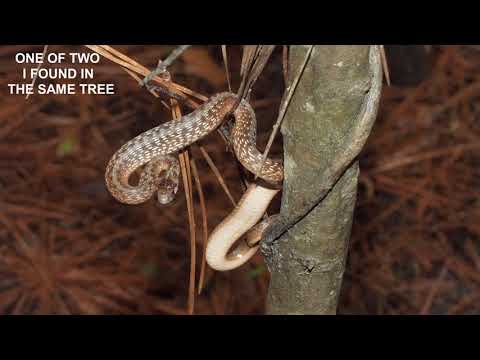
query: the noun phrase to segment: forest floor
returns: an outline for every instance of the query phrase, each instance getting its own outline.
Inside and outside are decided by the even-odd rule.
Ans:
[[[123,205],[114,200],[105,188],[104,174],[107,161],[119,147],[134,136],[172,118],[160,99],[154,97],[116,64],[106,59],[94,65],[95,82],[115,84],[115,95],[33,95],[29,97],[9,95],[7,84],[21,82],[21,65],[14,62],[18,51],[43,51],[41,46],[0,46],[0,267],[0,314],[189,314],[260,314],[264,312],[269,276],[260,254],[243,267],[231,272],[219,273],[206,268],[201,291],[198,295],[203,252],[202,218],[197,189],[193,188],[195,222],[195,282],[190,269],[192,258],[186,201],[182,187],[171,205],[162,207],[152,200],[139,206]],[[457,46],[432,47],[433,68],[429,77],[416,87],[384,86],[378,120],[360,159],[361,173],[358,198],[347,266],[340,299],[339,314],[467,314],[480,312],[480,203],[476,195],[480,189],[480,53]],[[194,46],[170,68],[176,82],[205,95],[228,89],[219,47]],[[259,123],[260,146],[264,146],[276,115],[283,89],[281,51],[277,51],[257,83],[252,99]],[[189,156],[195,160],[205,198],[209,231],[230,212],[233,206],[205,161],[198,146],[193,146]],[[235,200],[239,200],[242,192],[235,161],[218,135],[212,133],[201,143],[221,172]],[[170,52],[171,46],[115,46],[118,50],[151,69]],[[231,74],[238,74],[241,51],[234,47],[229,55]],[[50,52],[90,51],[78,46],[50,46]],[[234,90],[238,86],[239,75],[231,77]],[[271,153],[281,154],[281,144],[277,143]]]

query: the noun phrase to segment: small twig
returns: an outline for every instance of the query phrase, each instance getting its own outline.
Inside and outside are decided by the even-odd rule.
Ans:
[[[310,45],[305,57],[304,61],[297,74],[291,86],[287,87],[285,92],[284,99],[282,102],[277,120],[274,126],[263,155],[262,161],[259,170],[255,175],[256,180],[260,174],[261,175],[264,164],[275,137],[282,122],[291,99],[294,93],[300,79],[307,64],[314,46],[315,45]]]
[[[159,66],[165,68],[171,65],[184,51],[188,49],[191,45],[181,45],[172,51],[170,54]]]
[[[36,72],[33,79],[32,80],[31,85],[33,89],[33,87],[38,77],[39,70],[40,70],[42,66],[45,61],[45,59],[48,49],[48,45],[45,45],[43,51],[43,61],[37,65]],[[28,93],[25,99],[28,99],[30,95],[30,93]]]
[[[150,72],[142,81],[142,86],[144,86],[150,82],[153,78],[165,72],[168,66],[170,66],[184,51],[188,49],[191,45],[181,45],[174,49],[164,61],[159,62],[159,63],[156,69]]]
[[[132,71],[126,68],[123,68],[124,72],[125,71],[131,76],[138,81],[139,85],[141,82],[141,78]],[[149,87],[147,87],[147,89],[154,97],[159,98],[159,94],[157,92],[158,89],[153,86]],[[161,99],[161,103],[168,109],[170,109],[170,108],[167,103],[162,100]]]

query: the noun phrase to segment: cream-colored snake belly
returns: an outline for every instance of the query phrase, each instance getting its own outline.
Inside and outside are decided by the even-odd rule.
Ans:
[[[157,191],[159,202],[164,203],[171,201],[178,187],[179,168],[177,159],[173,154],[197,141],[216,129],[223,121],[227,114],[231,113],[238,99],[236,94],[225,92],[216,95],[194,111],[184,116],[179,120],[173,120],[146,131],[125,144],[112,156],[106,168],[105,179],[108,190],[118,201],[128,204],[138,204],[146,201]],[[268,222],[264,222],[251,229],[261,218],[272,199],[279,190],[251,184],[231,214],[215,228],[209,239],[206,252],[206,260],[211,267],[217,270],[229,270],[244,264],[257,250],[256,239],[260,239],[262,230]],[[262,168],[262,173],[258,174],[263,155],[256,147],[256,120],[254,111],[247,101],[242,99],[233,113],[235,121],[231,134],[234,152],[240,162],[244,167],[269,183],[278,185],[283,179],[283,167],[280,160],[266,159]],[[133,171],[146,164],[141,173],[138,184],[134,186],[128,183]],[[241,244],[229,254],[230,247],[251,228],[247,244]]]
[[[251,258],[258,249],[258,242],[260,241],[264,228],[269,225],[272,217],[256,225],[263,215],[274,196],[279,192],[279,190],[266,188],[255,184],[251,184],[241,199],[234,211],[217,226],[210,236],[206,252],[206,259],[208,264],[217,270],[222,271],[230,270],[239,267]],[[229,253],[229,251],[233,244],[245,233],[247,233],[247,240]]]

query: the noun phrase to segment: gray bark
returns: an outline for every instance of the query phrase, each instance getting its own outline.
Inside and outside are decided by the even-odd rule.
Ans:
[[[364,144],[373,124],[377,110],[382,78],[377,46],[360,46],[316,46],[294,94],[281,129],[284,141],[284,153],[285,175],[281,209],[278,224],[274,226],[269,239],[261,245],[271,276],[267,305],[267,314],[335,314],[345,265],[353,216],[359,170],[358,163],[355,159]],[[308,46],[290,46],[290,74],[294,74],[303,61]]]

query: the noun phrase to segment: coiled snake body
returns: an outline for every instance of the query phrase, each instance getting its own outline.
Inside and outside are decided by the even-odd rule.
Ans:
[[[179,120],[173,120],[146,131],[125,144],[114,154],[107,165],[105,177],[107,188],[118,201],[128,204],[138,204],[146,201],[157,191],[158,201],[164,204],[170,202],[178,189],[179,168],[177,159],[173,154],[197,141],[216,129],[223,121],[227,114],[231,113],[238,99],[236,94],[225,92],[216,95],[194,111],[184,116]],[[278,193],[279,189],[251,184],[232,213],[218,225],[209,237],[206,254],[206,259],[210,266],[217,270],[229,270],[244,264],[257,250],[262,231],[269,224],[268,220],[253,227],[260,220],[273,197]],[[264,163],[261,174],[259,172],[263,155],[256,147],[256,124],[255,113],[247,101],[242,99],[233,113],[235,121],[231,134],[234,152],[242,165],[248,170],[254,173],[267,182],[278,185],[283,179],[283,167],[281,161],[267,158]],[[140,175],[138,185],[133,186],[128,183],[133,171],[146,164]],[[231,246],[248,231],[248,240],[229,253]]]

